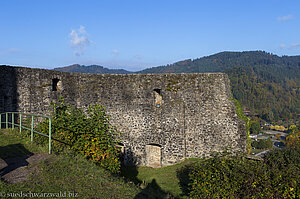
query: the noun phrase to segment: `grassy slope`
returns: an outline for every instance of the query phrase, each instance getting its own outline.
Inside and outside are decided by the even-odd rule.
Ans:
[[[36,172],[30,176],[30,180],[21,183],[13,184],[7,184],[0,181],[0,189],[2,194],[15,193],[28,193],[29,191],[39,193],[52,193],[65,192],[78,193],[78,198],[134,198],[141,190],[134,185],[129,183],[125,183],[123,179],[112,175],[108,172],[79,156],[68,154],[63,154],[61,155],[52,155],[50,159],[40,163]],[[25,140],[15,135],[16,132],[2,130],[0,133],[0,153],[2,158],[24,155],[24,150],[27,152],[43,152],[36,145],[32,145]]]

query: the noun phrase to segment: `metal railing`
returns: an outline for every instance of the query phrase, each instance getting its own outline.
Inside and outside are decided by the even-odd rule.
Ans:
[[[6,112],[4,113],[0,113],[0,129],[2,128],[2,124],[5,124],[5,128],[7,129],[9,128],[9,124],[11,124],[12,129],[14,129],[16,125],[19,129],[20,134],[22,133],[22,129],[25,129],[30,131],[31,133],[31,142],[33,142],[33,137],[34,133],[36,133],[45,136],[49,138],[49,154],[51,154],[51,120],[50,116],[40,115],[34,114],[30,114],[18,112]],[[49,134],[47,135],[45,134],[34,130],[34,117],[41,117],[49,119]],[[22,116],[31,116],[31,128],[25,127],[27,126],[22,126]],[[15,121],[17,117],[14,116],[18,116],[19,118],[19,124]],[[2,120],[2,115],[4,115],[5,120],[3,123]],[[9,115],[10,117],[11,120],[9,120]]]

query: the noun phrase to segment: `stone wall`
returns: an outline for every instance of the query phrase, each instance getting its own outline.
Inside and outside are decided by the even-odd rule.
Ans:
[[[71,104],[84,109],[89,105],[97,103],[105,106],[113,124],[123,133],[122,142],[125,154],[125,162],[140,165],[151,165],[150,160],[161,161],[162,166],[173,164],[186,158],[195,157],[206,157],[212,153],[227,150],[234,152],[246,152],[246,133],[244,123],[238,118],[231,98],[230,83],[226,74],[218,73],[192,74],[89,74],[69,73],[47,70],[16,67],[0,66],[0,96],[6,96],[6,108],[0,104],[0,111],[18,111],[48,114],[49,102],[54,102],[61,96]]]

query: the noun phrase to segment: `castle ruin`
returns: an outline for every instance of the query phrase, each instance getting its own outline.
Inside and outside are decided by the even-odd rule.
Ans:
[[[29,113],[49,114],[49,102],[56,102],[61,95],[67,102],[77,107],[85,109],[90,105],[98,103],[104,106],[111,118],[111,122],[123,135],[121,144],[124,149],[124,163],[156,167],[170,165],[192,157],[206,157],[215,152],[221,152],[225,150],[233,152],[246,152],[246,129],[243,121],[237,116],[232,98],[228,76],[222,73],[162,74],[85,74],[61,72],[49,70],[18,67],[0,66],[0,112],[13,111],[19,111]]]

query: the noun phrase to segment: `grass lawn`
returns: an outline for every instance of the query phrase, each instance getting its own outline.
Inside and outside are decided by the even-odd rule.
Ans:
[[[16,157],[29,154],[34,152],[41,153],[47,153],[48,149],[48,146],[43,146],[32,144],[31,145],[30,138],[31,137],[23,137],[18,135],[20,135],[17,129],[13,130],[9,129],[1,129],[0,132],[0,158],[5,159],[11,157]]]
[[[184,162],[174,165],[161,168],[138,167],[126,167],[122,168],[122,175],[133,182],[141,184],[142,189],[143,188],[147,186],[159,187],[162,193],[166,195],[170,194],[177,198],[188,198],[182,191],[179,178],[177,176],[177,171],[182,167],[185,165],[199,160],[195,158],[196,159],[189,159],[184,161]]]

